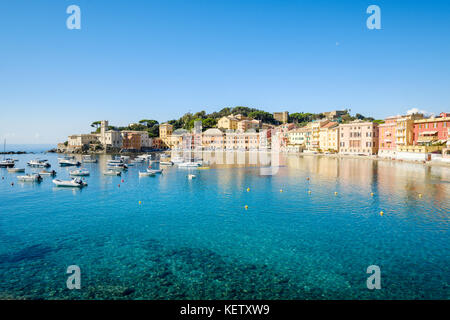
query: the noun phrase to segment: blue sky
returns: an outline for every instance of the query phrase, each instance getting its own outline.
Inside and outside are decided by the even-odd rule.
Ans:
[[[124,125],[145,118],[163,121],[179,117],[187,111],[217,111],[224,107],[240,105],[259,108],[269,111],[320,112],[346,107],[355,112],[378,118],[404,113],[412,107],[434,113],[450,110],[450,1],[370,1],[348,0],[333,1],[197,0],[172,1],[76,0],[0,0],[0,137],[10,143],[54,143],[65,140],[69,134],[89,131],[91,121],[107,119],[114,125]],[[66,8],[73,3],[81,7],[82,30],[67,30],[66,25]],[[367,30],[366,25],[366,8],[374,3],[381,8],[382,30]]]

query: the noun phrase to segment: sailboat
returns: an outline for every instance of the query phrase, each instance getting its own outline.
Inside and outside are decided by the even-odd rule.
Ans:
[[[10,168],[14,167],[15,163],[16,162],[12,159],[7,159],[5,158],[6,152],[6,138],[4,141],[4,157],[2,161],[0,161],[0,168]]]

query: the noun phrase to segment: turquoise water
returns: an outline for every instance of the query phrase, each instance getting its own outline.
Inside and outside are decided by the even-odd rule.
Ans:
[[[99,164],[86,164],[92,175],[86,178],[89,186],[82,190],[60,189],[54,187],[47,176],[41,184],[17,183],[16,176],[1,168],[0,194],[0,298],[63,299],[449,299],[450,262],[449,255],[450,169],[412,164],[306,156],[283,156],[278,173],[272,176],[262,176],[257,166],[220,166],[196,172],[197,179],[187,180],[187,169],[169,168],[161,175],[139,179],[137,171],[144,170],[144,164],[133,167],[121,177],[102,176],[107,157],[101,157]],[[377,264],[381,269],[381,290],[369,291],[366,286],[366,268]],[[66,270],[69,265],[78,265],[81,269],[81,290],[67,290],[66,285]],[[55,154],[39,155],[50,160],[60,179],[68,178],[68,169],[58,167]],[[18,167],[24,167],[26,162],[36,155],[17,155]]]

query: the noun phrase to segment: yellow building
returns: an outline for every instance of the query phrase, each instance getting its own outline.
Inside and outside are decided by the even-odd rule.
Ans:
[[[273,113],[273,115],[274,119],[281,122],[282,123],[287,123],[289,119],[289,112],[287,111],[283,111],[285,112],[277,112]]]
[[[231,115],[232,116],[227,116],[220,118],[217,124],[217,127],[220,129],[232,130],[236,130],[238,125],[238,123],[240,120],[235,117]]]
[[[318,121],[313,121],[311,124],[312,133],[311,138],[311,144],[310,148],[307,149],[311,150],[316,151],[320,148],[320,129],[331,121],[327,120],[316,120]]]
[[[336,122],[329,122],[320,128],[319,135],[319,148],[323,151],[335,151],[337,152],[339,148],[339,124]]]

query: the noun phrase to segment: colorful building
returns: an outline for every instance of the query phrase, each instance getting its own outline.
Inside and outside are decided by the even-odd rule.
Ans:
[[[322,151],[334,152],[338,152],[339,148],[339,123],[335,122],[328,122],[320,128],[319,133],[319,149]]]
[[[313,151],[318,151],[320,148],[320,129],[331,121],[327,120],[316,120],[311,123],[311,128],[312,132],[311,139],[311,144],[310,148],[307,149]]]
[[[287,111],[283,111],[285,112],[274,112],[273,115],[274,119],[284,124],[285,123],[287,123],[289,119],[289,112]]]
[[[422,145],[445,144],[448,138],[448,129],[450,126],[450,113],[442,113],[437,117],[428,118],[414,121],[414,136],[413,140],[415,145]]]
[[[121,131],[122,137],[122,148],[126,150],[141,150],[141,134],[133,131],[125,131],[127,132]]]
[[[217,127],[220,129],[231,130],[236,130],[237,128],[238,123],[240,120],[235,117],[231,115],[232,116],[225,116],[219,119],[217,125]]]
[[[378,154],[378,124],[376,123],[359,121],[354,121],[349,123],[339,125],[339,153],[343,154],[368,155]]]
[[[202,133],[202,145],[204,150],[223,150],[224,148],[224,140],[225,142],[224,133],[219,129],[215,128],[211,128]]]

